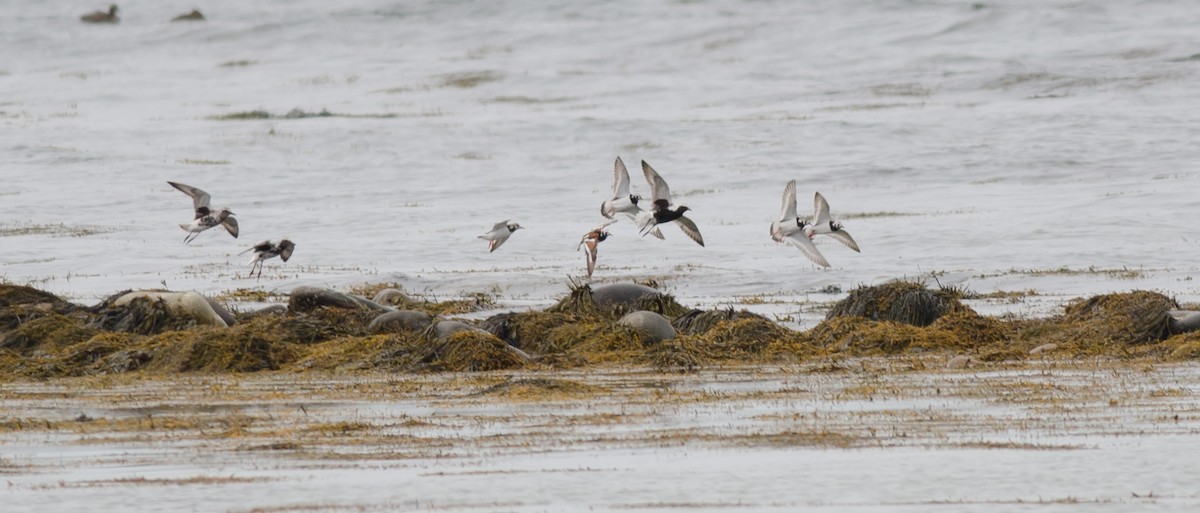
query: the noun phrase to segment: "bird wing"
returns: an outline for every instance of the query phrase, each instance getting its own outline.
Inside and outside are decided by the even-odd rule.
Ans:
[[[507,225],[510,220],[506,220],[496,223],[493,227],[491,231],[493,232],[497,232],[502,229],[507,230]]]
[[[235,238],[237,238],[239,233],[239,227],[236,218],[230,216],[221,222],[222,226]]]
[[[584,248],[587,267],[587,274],[589,278],[592,276],[596,262],[598,247],[598,241],[594,239],[589,239],[584,242]]]
[[[499,238],[489,239],[489,253],[493,252],[501,246],[508,238],[503,238],[497,237]]]
[[[614,166],[614,175],[613,194],[614,198],[626,197],[630,195],[630,178],[626,167],[620,157],[617,157]]]
[[[830,221],[830,210],[829,205],[823,196],[817,191],[814,195],[814,210],[813,219],[811,224],[816,225],[821,225]]]
[[[209,207],[211,196],[206,192],[198,188],[175,182],[168,181],[167,183],[177,189],[191,197],[193,199],[194,209],[198,211],[203,208],[207,209]]]
[[[787,184],[783,193],[779,221],[783,222],[797,217],[796,208],[796,184],[795,180],[791,180]]]
[[[856,252],[861,252],[858,245],[850,235],[850,234],[843,229],[838,229],[838,230],[830,232],[826,234],[832,237]]]
[[[830,265],[813,243],[803,232],[797,232],[784,237],[784,242],[789,243],[797,248],[808,258],[814,263],[823,267],[829,267]]]
[[[701,234],[694,222],[685,216],[682,216],[675,220],[675,221],[686,235],[701,246],[705,245]]]
[[[239,253],[239,255],[244,254],[251,251],[266,251],[271,249],[272,245],[270,240],[265,240],[259,243],[258,243],[252,247],[245,250]]]
[[[670,191],[668,185],[661,177],[644,159],[641,163],[645,177],[651,188],[651,194],[653,201],[666,200],[669,204],[670,198]]]
[[[291,256],[295,248],[295,244],[289,240],[285,239],[280,242],[280,256],[282,260],[286,262]]]

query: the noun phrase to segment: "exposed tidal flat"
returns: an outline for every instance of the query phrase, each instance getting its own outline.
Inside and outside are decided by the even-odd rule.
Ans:
[[[6,504],[20,511],[73,511],[84,502],[111,511],[141,511],[149,502],[162,511],[244,512],[645,510],[652,511],[922,511],[945,504],[965,511],[1191,509],[1200,504],[1194,485],[1200,469],[1179,456],[1200,447],[1200,371],[1194,319],[1169,297],[1146,291],[1094,296],[1071,303],[1059,314],[1042,320],[983,316],[962,302],[967,291],[899,281],[851,290],[812,330],[796,331],[747,310],[691,308],[644,284],[574,284],[551,308],[466,317],[495,307],[486,295],[445,301],[417,299],[388,283],[349,291],[299,286],[287,299],[245,295],[255,306],[207,300],[194,292],[140,291],[118,293],[93,308],[72,304],[44,291],[17,285],[0,286],[0,373],[0,471],[6,479]],[[661,318],[668,333],[630,318]]]
[[[503,371],[467,374],[301,373],[289,372],[161,377],[105,376],[13,383],[0,386],[0,472],[8,511],[76,511],[80,503],[114,512],[143,510],[242,512],[525,511],[919,511],[947,507],[957,511],[1190,511],[1200,502],[1195,486],[1200,471],[1187,456],[1200,447],[1200,372],[1192,365],[1103,360],[1010,362],[969,369],[945,369],[945,358],[854,358],[797,365],[723,366],[685,375],[635,368]]]

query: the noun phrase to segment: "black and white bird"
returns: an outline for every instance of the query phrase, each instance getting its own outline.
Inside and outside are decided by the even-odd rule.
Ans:
[[[619,155],[615,160],[614,169],[613,196],[609,199],[604,201],[601,206],[601,213],[605,218],[614,219],[617,213],[625,214],[636,223],[639,215],[645,211],[638,205],[641,195],[632,194],[630,188],[630,179],[628,171]],[[656,227],[649,233],[660,239],[664,239],[663,233]]]
[[[809,226],[806,220],[797,216],[796,183],[794,179],[787,183],[783,194],[779,218],[771,224],[771,238],[778,243],[785,243],[796,247],[808,258],[816,264],[825,267],[831,266],[812,241],[807,230]]]
[[[489,252],[493,252],[497,249],[517,230],[522,228],[518,223],[509,223],[509,219],[495,224],[491,231],[477,237],[489,241]]]
[[[584,234],[580,242],[577,246],[577,251],[582,247],[585,253],[587,273],[587,278],[591,278],[596,264],[598,245],[612,235],[605,229],[610,225],[616,222],[615,220],[599,226]]]
[[[651,188],[652,210],[640,214],[637,221],[643,236],[660,224],[675,222],[686,235],[700,245],[704,247],[704,242],[700,232],[694,222],[683,214],[691,208],[683,205],[672,206],[670,202],[670,191],[668,185],[650,165],[644,159],[641,163],[645,177]]]
[[[281,258],[285,263],[292,255],[296,245],[291,241],[287,239],[282,239],[278,241],[265,240],[238,254],[243,254],[253,251],[254,255],[250,261],[251,267],[250,276],[254,276],[254,270],[258,268],[258,276],[261,280],[263,261],[277,257]]]
[[[202,232],[219,225],[223,226],[234,238],[238,237],[239,229],[237,220],[233,217],[235,214],[226,207],[215,211],[210,208],[210,194],[197,188],[183,184],[167,181],[170,185],[191,197],[194,205],[194,221],[187,224],[180,224],[181,228],[188,232],[184,240],[185,244],[193,240]]]
[[[831,219],[829,204],[820,193],[816,192],[814,196],[814,212],[813,217],[805,228],[806,234],[811,239],[817,235],[827,235],[831,237],[857,252],[861,252],[859,247],[853,238],[844,229],[841,223]]]

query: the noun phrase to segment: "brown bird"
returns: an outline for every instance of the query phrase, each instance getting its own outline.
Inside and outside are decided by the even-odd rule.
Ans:
[[[585,252],[588,279],[590,279],[593,273],[595,267],[597,256],[598,244],[612,235],[605,228],[617,221],[614,220],[597,227],[583,235],[583,237],[577,247],[577,251],[582,247]]]
[[[177,16],[171,20],[172,22],[183,21],[204,21],[205,19],[204,15],[198,10],[194,10],[189,13]]]
[[[81,21],[88,23],[116,23],[120,20],[117,16],[118,7],[114,4],[111,4],[108,12],[98,11],[85,15],[81,16]]]

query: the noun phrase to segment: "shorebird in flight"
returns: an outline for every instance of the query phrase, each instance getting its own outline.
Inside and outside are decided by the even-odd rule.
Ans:
[[[258,278],[261,279],[263,265],[263,261],[277,257],[281,258],[284,262],[288,261],[292,254],[295,248],[295,244],[291,241],[287,239],[282,239],[278,241],[265,240],[238,254],[243,254],[253,251],[254,255],[250,261],[251,267],[250,276],[253,276],[256,267],[258,270]]]
[[[477,237],[489,241],[489,252],[493,252],[497,249],[517,230],[522,228],[518,223],[510,223],[508,219],[495,224],[491,231]]]
[[[628,171],[619,155],[614,162],[614,171],[613,194],[611,198],[603,202],[601,206],[601,214],[608,219],[614,219],[617,213],[623,213],[636,223],[639,215],[645,211],[637,204],[641,199],[640,195],[632,194],[630,190],[630,179]],[[663,233],[656,227],[649,233],[660,239],[664,239]]]
[[[807,232],[808,223],[797,215],[796,208],[796,183],[794,179],[787,183],[783,194],[779,218],[771,224],[771,238],[778,243],[786,243],[795,247],[814,263],[823,267],[829,267],[830,265],[814,244]]]
[[[227,208],[223,208],[214,211],[210,207],[210,194],[197,188],[183,184],[169,181],[167,183],[191,197],[194,205],[194,221],[187,224],[180,224],[181,228],[188,232],[184,239],[184,243],[189,243],[193,240],[202,232],[219,225],[223,226],[234,238],[238,237],[239,229],[237,221],[234,217],[234,213]]]
[[[859,247],[853,238],[844,229],[841,223],[831,219],[829,204],[820,193],[816,192],[814,196],[814,212],[812,220],[805,229],[807,235],[811,239],[818,235],[827,235],[831,237],[857,252],[861,252]]]
[[[616,222],[616,220],[603,224],[584,234],[580,242],[577,246],[577,251],[582,247],[585,252],[587,271],[587,276],[590,280],[596,264],[598,245],[612,235],[606,229],[606,227]]]
[[[646,180],[650,184],[653,210],[649,212],[643,212],[639,217],[638,221],[643,236],[660,224],[675,222],[687,236],[700,245],[704,247],[704,241],[695,223],[683,214],[691,208],[684,205],[672,206],[670,202],[670,190],[666,182],[661,177],[644,159],[641,163]]]

